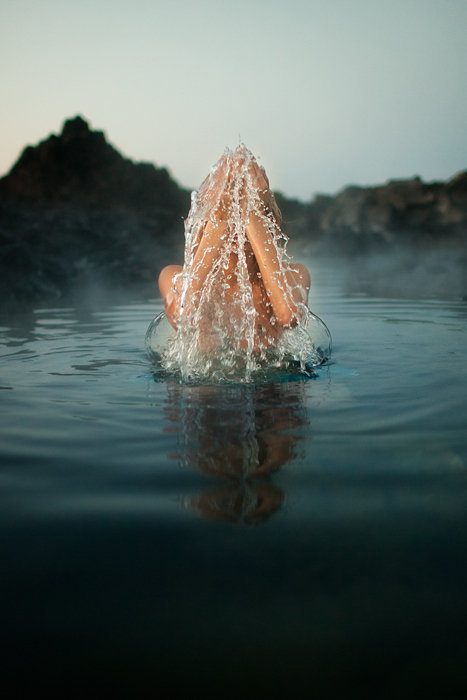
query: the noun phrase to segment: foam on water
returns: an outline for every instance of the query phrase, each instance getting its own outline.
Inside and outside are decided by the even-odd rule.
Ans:
[[[185,223],[185,250],[183,270],[174,280],[174,293],[180,295],[180,310],[176,332],[170,332],[170,327],[161,315],[154,320],[147,331],[146,342],[148,350],[157,356],[166,371],[180,373],[184,380],[200,379],[250,381],[256,372],[266,367],[295,368],[305,372],[329,359],[331,350],[330,334],[324,323],[310,311],[304,303],[298,303],[297,324],[292,328],[283,328],[277,322],[261,281],[261,275],[247,236],[247,227],[251,216],[256,216],[267,233],[267,245],[271,246],[279,262],[278,285],[287,299],[293,298],[290,283],[291,260],[286,251],[287,237],[280,228],[280,215],[270,189],[259,190],[252,177],[252,166],[258,167],[254,156],[243,144],[232,151],[227,149],[197,191],[193,192],[191,208]],[[217,250],[208,244],[199,260],[195,255],[208,223],[220,236],[221,245]],[[268,319],[261,321],[253,295],[264,290],[264,308],[268,309]],[[208,271],[204,270],[202,283],[194,285],[210,255],[214,255]]]

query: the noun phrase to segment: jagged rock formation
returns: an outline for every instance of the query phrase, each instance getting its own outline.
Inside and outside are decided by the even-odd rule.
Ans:
[[[73,283],[94,276],[121,283],[153,279],[156,270],[183,246],[183,217],[187,213],[190,202],[189,194],[172,179],[166,169],[147,163],[135,163],[119,154],[106,140],[102,131],[92,131],[80,116],[65,122],[61,135],[52,135],[35,147],[28,146],[8,175],[0,180],[0,291],[4,297],[20,298],[46,294],[59,296]]]

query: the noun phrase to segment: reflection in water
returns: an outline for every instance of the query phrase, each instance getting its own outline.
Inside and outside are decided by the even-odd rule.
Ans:
[[[247,481],[240,481],[209,489],[191,499],[187,500],[185,504],[191,507],[199,514],[208,520],[229,522],[246,525],[255,525],[265,520],[281,507],[284,497],[283,491],[276,485],[268,481],[257,481],[251,483]]]
[[[299,429],[309,424],[305,400],[306,380],[258,385],[205,385],[167,384],[166,415],[178,437],[178,451],[175,457],[181,465],[197,469],[210,476],[222,479],[224,483],[209,488],[185,503],[207,519],[247,524],[256,524],[266,519],[281,507],[283,500],[283,491],[271,481],[271,475],[296,457]]]

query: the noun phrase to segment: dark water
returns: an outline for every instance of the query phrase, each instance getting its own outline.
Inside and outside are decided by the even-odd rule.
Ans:
[[[13,675],[19,685],[58,687],[65,697],[103,687],[132,697],[197,693],[207,687],[222,696],[278,693],[302,697],[324,697],[337,688],[342,696],[400,697],[423,688],[426,697],[465,697],[467,692],[467,303],[461,301],[387,299],[345,294],[334,271],[312,267],[315,281],[312,308],[327,321],[334,335],[334,364],[320,371],[316,378],[272,382],[255,386],[187,386],[155,373],[143,351],[144,330],[158,307],[155,302],[38,309],[1,321],[1,591],[2,676]]]

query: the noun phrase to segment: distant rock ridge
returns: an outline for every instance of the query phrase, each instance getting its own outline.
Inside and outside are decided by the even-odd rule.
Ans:
[[[152,286],[158,270],[169,261],[181,261],[183,252],[183,220],[190,207],[190,193],[175,182],[167,170],[148,163],[136,163],[120,154],[107,140],[103,132],[92,130],[84,118],[77,116],[64,122],[60,135],[52,135],[37,145],[27,147],[7,175],[0,180],[0,293],[4,300],[60,296],[70,288],[95,279],[121,284],[138,281]],[[403,244],[419,247],[443,245],[460,246],[465,255],[467,236],[467,172],[461,172],[447,182],[424,183],[419,177],[405,180],[392,180],[383,185],[368,187],[348,186],[334,196],[320,194],[308,203],[275,193],[283,214],[285,230],[290,234],[292,251],[347,255],[378,249],[392,249]]]
[[[318,196],[308,205],[307,224],[324,247],[329,243],[334,248],[341,246],[346,250],[374,243],[385,244],[416,243],[421,245],[435,242],[467,240],[467,171],[459,173],[447,182],[424,183],[419,177],[405,180],[391,180],[385,184],[371,187],[348,186],[333,197],[322,195]]]

